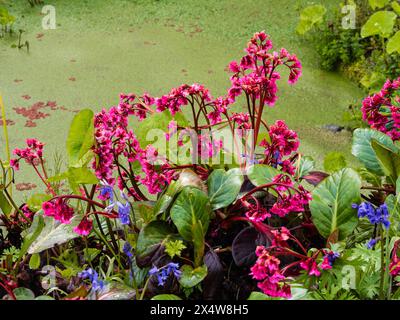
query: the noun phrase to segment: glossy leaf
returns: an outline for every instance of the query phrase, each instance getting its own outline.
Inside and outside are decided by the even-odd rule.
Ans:
[[[266,184],[271,183],[274,177],[280,174],[281,172],[273,167],[262,164],[257,164],[248,168],[247,173],[248,178],[249,178],[253,185],[258,186],[260,186]]]
[[[315,188],[312,194],[313,199],[310,203],[310,207],[313,221],[321,235],[327,238],[338,229],[339,235],[339,239],[343,239],[353,231],[357,224],[358,220],[356,210],[352,208],[352,203],[359,203],[360,197],[361,179],[354,170],[346,168],[332,175]]]
[[[74,118],[72,122],[67,140],[67,150],[69,162],[69,166],[76,166],[79,162],[90,150],[93,145],[94,141],[94,124],[93,119],[94,115],[93,111],[86,109],[79,112]]]
[[[179,282],[183,288],[191,288],[199,284],[207,275],[207,266],[205,265],[198,267],[194,269],[190,266],[188,265],[184,265],[181,269],[182,273],[180,279],[179,277]]]
[[[393,184],[395,183],[400,173],[400,156],[399,154],[400,150],[394,152],[374,139],[371,141],[371,145],[383,170],[384,174],[392,179]]]
[[[79,235],[73,231],[73,228],[79,224],[82,219],[82,215],[75,215],[71,220],[70,224],[64,224],[58,221],[51,217],[43,216],[44,226],[39,235],[32,243],[29,247],[28,252],[30,254],[39,253],[56,245],[62,244],[67,242],[78,237]]]
[[[385,173],[384,170],[379,162],[375,152],[372,147],[371,140],[373,139],[377,141],[382,145],[394,152],[397,152],[397,147],[393,143],[389,136],[385,134],[375,130],[369,129],[356,129],[353,134],[352,154],[357,157],[360,162],[371,172],[384,177]]]
[[[157,249],[160,245],[175,237],[173,229],[165,222],[163,221],[153,221],[142,229],[139,234],[137,242],[137,252],[139,256],[145,256],[150,253]]]
[[[205,234],[207,232],[210,220],[210,216],[211,210],[209,201],[207,195],[199,189],[191,187],[185,187],[179,195],[171,209],[171,217],[181,236],[188,241],[193,241],[194,239],[193,227],[199,220]]]
[[[213,210],[215,210],[226,207],[232,203],[236,198],[240,191],[243,181],[243,176],[240,169],[232,169],[226,172],[225,170],[221,169],[217,169],[212,172],[208,179],[208,188],[209,196],[211,204]]]

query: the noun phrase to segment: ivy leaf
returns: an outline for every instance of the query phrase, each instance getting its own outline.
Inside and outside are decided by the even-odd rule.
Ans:
[[[400,53],[400,31],[397,31],[394,36],[389,39],[388,41],[386,51],[387,49],[387,53],[391,54],[394,52]]]
[[[381,37],[388,38],[392,34],[397,16],[395,12],[389,11],[378,11],[371,16],[361,29],[361,37],[364,38],[369,37],[375,35],[380,35]]]
[[[183,265],[181,269],[182,273],[180,279],[179,277],[179,282],[183,288],[187,288],[185,289],[191,288],[199,284],[207,275],[207,266],[205,265],[198,267],[194,269],[191,266],[187,265]]]
[[[93,111],[88,109],[84,109],[77,114],[74,118],[70,127],[69,134],[67,140],[67,150],[69,162],[69,166],[77,166],[79,162],[90,150],[94,143],[94,124],[93,119],[94,115]]]
[[[327,11],[325,7],[321,5],[314,5],[307,7],[301,11],[300,16],[300,21],[298,25],[296,30],[297,32],[298,33],[302,35],[311,30],[313,26],[319,23],[323,22],[324,17]]]
[[[243,181],[243,177],[240,169],[232,169],[226,172],[225,170],[221,169],[215,169],[211,174],[208,179],[208,189],[210,200],[211,205],[213,210],[215,210],[226,207],[232,203],[236,198],[240,191]]]
[[[332,175],[315,188],[312,194],[313,199],[310,203],[310,207],[313,221],[321,235],[327,238],[338,229],[339,235],[339,239],[343,239],[352,232],[358,223],[358,219],[356,214],[356,210],[352,208],[352,204],[360,202],[360,196],[361,180],[357,173],[352,169],[346,168]]]

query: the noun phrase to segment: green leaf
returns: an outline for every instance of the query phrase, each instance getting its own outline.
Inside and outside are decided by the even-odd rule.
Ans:
[[[391,0],[369,0],[369,3],[371,7],[373,10],[380,9],[384,8],[389,2]]]
[[[338,229],[339,235],[339,239],[343,239],[353,231],[357,224],[358,220],[355,209],[351,208],[353,203],[359,203],[360,197],[361,179],[354,170],[346,168],[334,174],[326,179],[314,189],[312,195],[313,199],[310,203],[310,207],[313,221],[321,235],[327,238]]]
[[[177,112],[173,118],[169,110],[166,110],[162,112],[158,112],[154,113],[139,123],[135,129],[135,134],[142,148],[145,148],[147,145],[152,144],[159,150],[159,154],[165,155],[166,151],[165,148],[159,147],[154,143],[153,137],[148,136],[148,133],[152,130],[156,130],[157,128],[160,132],[167,132],[169,123],[173,120],[180,126],[184,127],[188,125],[188,122],[182,112]],[[158,139],[162,138],[161,141],[157,141],[157,142],[165,145],[165,137],[160,135],[156,135]]]
[[[254,291],[252,291],[248,299],[246,299],[251,301],[254,300],[258,301],[273,300],[277,300],[263,293]]]
[[[45,226],[45,222],[43,217],[39,212],[35,214],[35,215],[31,225],[24,236],[23,235],[24,240],[20,250],[19,259],[21,259],[26,253],[33,242],[38,238]]]
[[[395,23],[397,16],[394,12],[390,11],[378,11],[371,16],[361,29],[361,37],[364,38],[375,35],[379,35],[385,38],[388,38],[392,34]]]
[[[384,169],[383,169],[371,144],[371,140],[373,139],[377,141],[382,145],[394,152],[396,152],[398,148],[394,144],[390,137],[385,134],[375,130],[369,129],[356,129],[353,134],[352,154],[357,157],[359,161],[361,161],[368,170],[380,176],[384,176],[385,174]]]
[[[241,187],[243,183],[243,177],[240,169],[232,169],[226,172],[225,170],[221,169],[217,169],[212,172],[208,179],[208,191],[212,208],[214,210],[227,207],[229,205],[235,200],[240,191]]]
[[[297,178],[301,178],[308,175],[310,172],[311,171],[314,169],[315,163],[312,157],[306,156],[301,156],[298,160],[296,164],[296,171],[295,175]]]
[[[400,31],[397,31],[394,36],[391,37],[388,41],[386,49],[389,54],[391,54],[394,52],[400,53]]]
[[[346,167],[347,165],[346,160],[343,154],[339,152],[330,152],[325,156],[324,163],[324,168],[326,172],[332,173],[340,170]]]
[[[85,248],[84,250],[83,248],[84,257],[85,261],[90,262],[91,262],[100,254],[101,250],[94,248]]]
[[[12,207],[2,191],[0,191],[0,208],[3,214],[7,216],[11,213],[12,209]]]
[[[188,265],[184,265],[181,269],[182,273],[180,279],[179,277],[179,282],[183,288],[191,288],[199,284],[206,277],[208,272],[207,270],[207,266],[205,265],[198,267],[194,269],[190,266]]]
[[[325,7],[321,5],[314,5],[307,7],[301,11],[300,16],[300,21],[298,25],[296,30],[297,32],[298,33],[302,35],[311,30],[313,26],[322,22],[323,22],[326,11],[327,11]]]
[[[36,253],[32,255],[29,261],[29,267],[30,269],[35,270],[39,268],[41,260],[40,259],[40,255],[37,253]]]
[[[17,300],[34,300],[35,298],[33,291],[27,288],[20,287],[15,289],[14,288],[13,292]]]
[[[75,184],[97,184],[99,181],[95,174],[90,170],[86,167],[82,167],[78,168],[71,167],[68,169],[68,173],[67,175],[69,180]]]
[[[194,264],[196,267],[201,265],[203,260],[205,243],[205,237],[206,233],[200,220],[195,220],[193,221],[192,230],[194,249]]]
[[[42,295],[37,297],[33,300],[55,300],[53,297],[44,295]]]
[[[248,168],[247,173],[247,175],[253,185],[258,186],[264,185],[272,182],[273,178],[280,174],[281,174],[281,172],[273,167],[262,164],[257,164]]]
[[[82,219],[82,215],[75,215],[71,220],[70,224],[64,224],[56,220],[52,217],[43,216],[44,226],[39,235],[35,240],[31,243],[27,252],[30,254],[39,253],[56,245],[62,244],[80,236],[72,230],[79,224]],[[35,217],[39,214],[37,213]]]
[[[27,200],[27,204],[30,210],[36,212],[40,210],[41,210],[42,206],[43,203],[50,200],[52,198],[51,195],[45,194],[35,194]]]
[[[160,245],[164,245],[168,240],[172,239],[176,239],[176,234],[175,236],[174,231],[165,221],[153,221],[142,229],[139,234],[137,242],[137,252],[139,256],[145,256],[149,254],[153,251]]]
[[[392,1],[391,5],[393,10],[399,15],[400,15],[400,4],[396,1],[398,0],[393,0],[395,1]]]
[[[171,294],[159,294],[161,295],[157,295],[150,299],[153,300],[182,300],[181,298],[175,295]]]
[[[384,174],[392,179],[392,183],[395,184],[400,172],[400,159],[399,150],[396,152],[394,152],[374,139],[371,140],[371,145],[376,155],[380,165],[383,170]]]
[[[87,155],[94,143],[94,112],[88,109],[84,109],[77,114],[74,118],[72,122],[67,140],[67,150],[69,162],[70,167],[80,166],[79,161]]]
[[[178,230],[180,235],[187,241],[194,241],[193,227],[199,220],[205,234],[207,232],[210,220],[210,216],[211,210],[209,201],[207,195],[202,191],[196,188],[188,186],[184,188],[177,198],[171,209],[171,218]]]
[[[179,182],[175,181],[172,181],[165,192],[157,201],[154,207],[154,213],[156,216],[166,211],[171,204],[176,195],[182,190],[182,186]]]
[[[183,243],[182,240],[178,240],[174,241],[167,241],[165,244],[165,252],[172,258],[174,258],[176,256],[180,257],[181,255],[182,250],[186,249],[186,247]]]

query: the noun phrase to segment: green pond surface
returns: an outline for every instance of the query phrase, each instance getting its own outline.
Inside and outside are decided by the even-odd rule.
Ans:
[[[117,104],[121,93],[149,93],[156,96],[169,92],[170,88],[186,83],[202,83],[209,87],[213,96],[223,95],[229,87],[229,74],[224,70],[231,60],[240,58],[247,42],[254,32],[264,30],[270,35],[276,49],[283,47],[298,55],[304,66],[303,76],[295,86],[288,86],[284,76],[280,83],[279,100],[275,107],[268,109],[265,118],[269,122],[282,118],[298,132],[302,142],[300,151],[313,157],[320,166],[326,153],[332,151],[342,151],[350,161],[354,161],[350,154],[350,134],[346,132],[334,134],[321,128],[325,124],[342,124],[342,115],[350,103],[359,103],[364,94],[356,85],[337,74],[320,70],[318,57],[310,43],[295,34],[299,11],[309,1],[278,0],[242,0],[154,1],[102,0],[80,1],[54,0],[45,2],[56,7],[57,30],[42,30],[41,23],[43,17],[41,7],[31,8],[25,0],[9,1],[7,7],[18,18],[14,30],[24,29],[23,40],[29,41],[30,53],[10,47],[17,42],[16,37],[0,39],[0,90],[6,106],[11,148],[22,147],[26,138],[35,137],[45,142],[49,168],[53,167],[54,154],[65,151],[65,142],[70,122],[76,111],[87,108],[97,111]],[[17,183],[32,183],[37,185],[36,191],[43,190],[29,167],[22,165],[21,172],[17,177]],[[2,138],[2,154],[5,154],[3,136]],[[323,1],[334,5],[337,1]]]

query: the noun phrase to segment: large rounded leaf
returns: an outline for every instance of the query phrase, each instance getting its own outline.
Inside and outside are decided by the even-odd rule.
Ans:
[[[395,23],[397,16],[393,11],[378,11],[372,15],[362,28],[361,31],[361,36],[364,38],[375,35],[379,35],[386,38],[392,34]]]
[[[137,242],[137,252],[139,256],[145,256],[151,253],[155,250],[161,245],[162,245],[167,241],[177,236],[173,234],[173,230],[165,221],[153,221],[147,225],[140,231]]]
[[[248,168],[247,173],[247,175],[253,185],[258,186],[264,185],[272,182],[273,178],[281,173],[280,171],[270,166],[265,165],[261,164],[257,164]]]
[[[232,169],[226,172],[226,171],[222,169],[218,169],[213,171],[208,180],[208,190],[211,204],[213,210],[226,207],[232,203],[236,198],[240,191],[243,181],[243,177],[240,169]]]
[[[341,240],[353,231],[358,221],[356,210],[352,208],[352,204],[360,201],[360,196],[361,180],[357,173],[352,169],[346,168],[334,174],[322,182],[319,186],[315,188],[312,194],[313,199],[310,204],[312,219],[314,223],[321,235],[327,238],[334,232],[338,232]]]
[[[356,129],[353,134],[353,139],[352,154],[358,158],[364,165],[371,172],[381,176],[385,176],[385,171],[382,167],[372,146],[372,141],[373,139],[377,141],[382,145],[386,147],[393,152],[397,152],[397,147],[393,143],[389,136],[385,134],[375,130],[369,129]]]
[[[181,236],[188,241],[194,241],[195,233],[194,227],[201,223],[204,233],[207,231],[210,219],[210,204],[207,195],[202,191],[196,188],[190,187],[185,187],[177,198],[171,210],[171,217]]]

